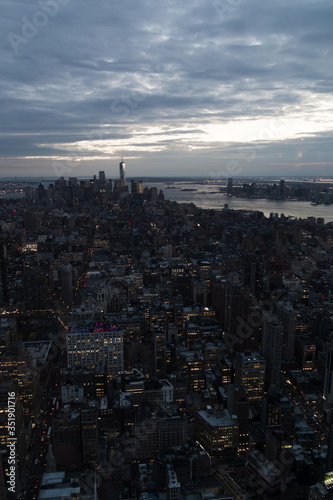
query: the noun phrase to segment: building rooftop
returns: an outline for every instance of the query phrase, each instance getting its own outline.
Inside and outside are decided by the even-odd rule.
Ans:
[[[264,357],[258,352],[245,352],[247,353],[241,352],[240,355],[241,358],[243,363],[264,362],[266,362]]]
[[[35,364],[38,360],[42,361],[46,361],[50,350],[51,349],[52,341],[50,340],[46,340],[44,341],[36,341],[26,342],[22,343],[24,344],[25,351],[33,361]]]
[[[97,324],[92,324],[88,326],[80,327],[74,327],[70,328],[69,333],[95,333],[111,331],[121,331],[121,329],[117,326],[113,324],[109,323],[95,323]]]
[[[207,423],[213,427],[220,427],[233,426],[237,424],[237,420],[235,417],[231,416],[228,410],[222,410],[216,411],[212,409],[209,405],[206,410],[201,410],[197,412]]]

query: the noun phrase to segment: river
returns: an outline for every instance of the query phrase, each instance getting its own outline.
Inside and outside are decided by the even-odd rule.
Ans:
[[[309,202],[303,201],[259,199],[243,198],[226,196],[226,194],[219,192],[220,184],[208,184],[177,181],[168,183],[152,181],[143,183],[146,186],[155,186],[158,190],[162,189],[166,200],[175,201],[182,203],[187,203],[191,202],[199,207],[209,209],[222,209],[226,203],[230,209],[238,209],[264,212],[265,217],[269,217],[271,212],[299,218],[306,218],[312,216],[317,218],[322,217],[327,222],[333,222],[333,205],[327,205],[321,204],[314,206]],[[0,193],[0,198],[20,198],[24,196],[24,193],[9,193],[5,195]]]
[[[231,197],[219,192],[219,185],[175,182],[171,183],[154,182],[150,184],[146,183],[145,185],[155,186],[158,190],[163,189],[164,195],[166,200],[181,202],[191,202],[199,207],[209,209],[222,209],[226,203],[230,209],[238,209],[264,212],[265,217],[269,217],[271,212],[299,218],[306,218],[312,216],[317,218],[322,217],[327,222],[333,222],[333,205],[327,205],[321,204],[314,206],[309,202],[303,201],[281,200],[271,200],[262,198],[258,199]],[[187,191],[183,189],[195,189],[198,191]]]

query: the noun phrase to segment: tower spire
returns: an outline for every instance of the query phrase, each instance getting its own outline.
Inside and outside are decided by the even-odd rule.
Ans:
[[[56,472],[56,467],[55,456],[54,458],[53,452],[50,441],[49,440],[47,453],[46,457],[47,461],[47,472]]]
[[[123,158],[119,165],[120,181],[121,185],[124,186],[125,186],[126,182],[125,169],[126,166],[124,160],[123,162]]]

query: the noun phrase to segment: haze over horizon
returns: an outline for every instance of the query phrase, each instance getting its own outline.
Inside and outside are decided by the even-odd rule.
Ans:
[[[331,176],[333,171],[332,150],[333,123],[332,68],[332,36],[333,4],[327,0],[297,0],[291,4],[286,1],[233,0],[185,1],[180,5],[173,0],[156,3],[151,0],[99,1],[92,4],[86,0],[45,0],[25,2],[4,0],[0,17],[1,37],[0,56],[2,75],[0,86],[1,112],[0,133],[0,176],[89,176],[105,170],[107,177],[117,177],[119,160],[124,155],[128,176],[197,176],[215,178],[231,176]]]

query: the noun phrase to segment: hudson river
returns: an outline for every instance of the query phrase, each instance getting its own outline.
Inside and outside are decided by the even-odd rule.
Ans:
[[[227,196],[223,193],[218,192],[219,186],[210,184],[208,185],[204,184],[176,182],[172,183],[153,182],[144,184],[148,186],[155,186],[158,190],[163,189],[164,195],[166,200],[188,203],[191,202],[200,207],[210,209],[222,209],[226,203],[230,209],[238,209],[264,212],[265,217],[269,217],[271,212],[299,218],[306,218],[311,216],[324,218],[326,223],[333,221],[333,205],[325,205],[321,204],[314,206],[309,202],[302,201],[280,200],[256,199],[233,197]],[[187,189],[195,189],[198,191],[187,191]],[[169,184],[170,188],[166,188]]]
[[[163,189],[164,195],[166,200],[188,203],[192,202],[199,207],[210,209],[222,209],[226,203],[230,209],[237,209],[263,212],[266,217],[269,217],[271,212],[299,218],[306,218],[311,216],[324,218],[325,223],[333,221],[333,205],[327,205],[321,204],[314,206],[309,202],[301,201],[259,199],[241,198],[233,196],[229,197],[224,194],[219,192],[220,185],[176,181],[167,183],[152,181],[150,182],[144,182],[144,186],[155,186],[158,190]],[[24,193],[9,193],[5,195],[1,193],[0,198],[20,198],[25,196]],[[48,181],[43,185],[48,188]]]

